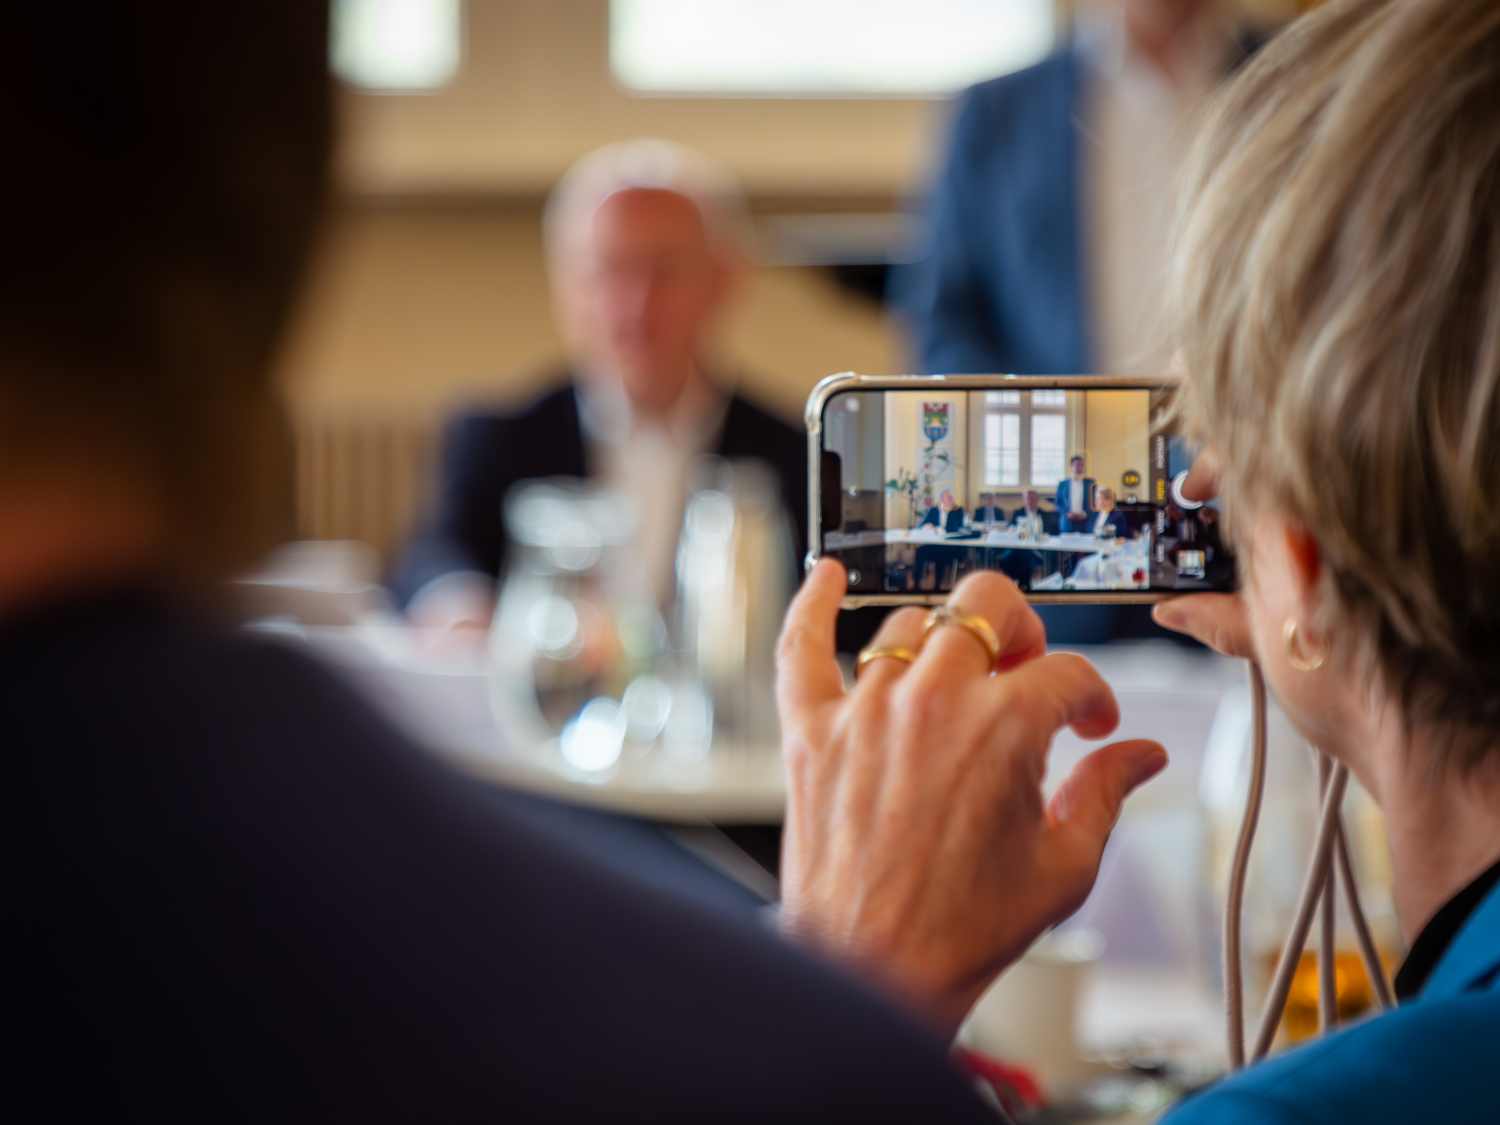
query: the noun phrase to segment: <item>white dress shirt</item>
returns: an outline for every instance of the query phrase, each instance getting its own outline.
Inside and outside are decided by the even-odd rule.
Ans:
[[[1094,371],[1111,374],[1157,374],[1167,372],[1171,350],[1164,303],[1177,181],[1182,169],[1196,115],[1222,68],[1232,43],[1221,27],[1205,23],[1180,51],[1174,65],[1175,79],[1166,76],[1155,62],[1132,50],[1117,20],[1088,29],[1082,35],[1088,78],[1084,128],[1087,141],[1081,148],[1086,204],[1087,279],[1093,312]]]
[[[1082,516],[1086,514],[1083,505],[1084,482],[1077,478],[1071,478],[1069,482],[1069,515]]]
[[[702,376],[695,376],[665,418],[648,418],[635,411],[619,385],[603,378],[580,378],[575,386],[591,477],[598,483],[618,489],[630,502],[638,521],[634,549],[639,561],[639,577],[659,606],[666,606],[674,595],[676,552],[689,485],[689,470],[694,461],[714,448],[728,405],[727,397]]]

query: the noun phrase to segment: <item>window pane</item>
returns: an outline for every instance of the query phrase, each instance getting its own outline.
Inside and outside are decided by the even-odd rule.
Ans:
[[[984,447],[985,481],[987,485],[1018,487],[1020,482],[1020,419],[1018,414],[993,412],[985,415],[985,436]]]
[[[1021,392],[1016,390],[1008,390],[1004,391],[987,391],[985,397],[986,404],[992,406],[1019,406]]]
[[[1028,66],[1046,56],[1055,38],[1053,0],[827,0],[610,0],[610,61],[615,77],[630,89],[655,92],[719,92],[741,94],[953,93],[975,82]]]
[[[424,90],[439,87],[452,80],[459,64],[461,25],[460,0],[333,0],[330,43],[332,67],[345,80],[357,86],[378,91]]]
[[[1030,479],[1033,486],[1052,486],[1063,478],[1065,471],[1065,417],[1060,414],[1036,414],[1031,417],[1031,454]]]
[[[1054,407],[1061,408],[1066,406],[1066,390],[1038,390],[1032,392],[1032,407]]]

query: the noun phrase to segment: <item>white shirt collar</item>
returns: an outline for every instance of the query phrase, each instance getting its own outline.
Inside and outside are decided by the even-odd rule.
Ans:
[[[728,406],[728,396],[706,377],[696,372],[663,420],[649,419],[638,414],[618,381],[604,375],[581,375],[575,382],[575,395],[584,436],[589,442],[616,446],[644,430],[654,430],[675,441],[690,446],[704,444],[721,425]]]

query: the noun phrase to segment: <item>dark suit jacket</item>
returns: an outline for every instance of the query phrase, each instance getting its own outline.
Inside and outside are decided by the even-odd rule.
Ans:
[[[1066,478],[1058,483],[1054,498],[1059,527],[1065,523],[1071,504],[1071,478]],[[1094,479],[1085,477],[1083,483],[1082,507],[1085,515],[1092,517],[1095,512],[1092,501],[1095,484]]]
[[[945,520],[940,508],[935,506],[928,509],[918,526],[941,526],[945,533],[957,532],[963,530],[963,508],[955,508],[949,511]]]
[[[973,523],[980,524],[987,522],[996,523],[1003,523],[1005,519],[1004,509],[997,506],[980,506],[973,514]]]
[[[508,545],[501,514],[504,496],[517,481],[559,476],[588,477],[589,469],[575,395],[570,382],[512,414],[471,411],[458,416],[448,427],[442,446],[439,495],[433,516],[409,547],[391,583],[403,605],[429,580],[456,570],[473,570],[497,576],[503,571]],[[798,564],[805,553],[807,525],[807,436],[736,395],[731,397],[715,452],[726,458],[756,458],[768,464],[780,481],[782,501],[791,519],[793,543]]]

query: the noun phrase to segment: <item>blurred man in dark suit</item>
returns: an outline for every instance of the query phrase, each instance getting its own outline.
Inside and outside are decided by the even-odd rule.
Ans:
[[[638,516],[635,550],[647,581],[663,605],[673,594],[675,550],[692,461],[704,454],[760,459],[775,471],[800,560],[806,535],[806,436],[736,394],[708,367],[707,338],[741,271],[744,210],[738,186],[722,168],[697,152],[664,141],[640,140],[608,146],[583,158],[562,178],[548,203],[545,223],[549,268],[559,323],[569,350],[570,366],[559,387],[516,412],[473,411],[458,417],[445,435],[437,510],[407,552],[393,582],[413,621],[431,626],[487,625],[508,545],[500,510],[506,493],[517,481],[554,476],[585,477],[617,487]]]

